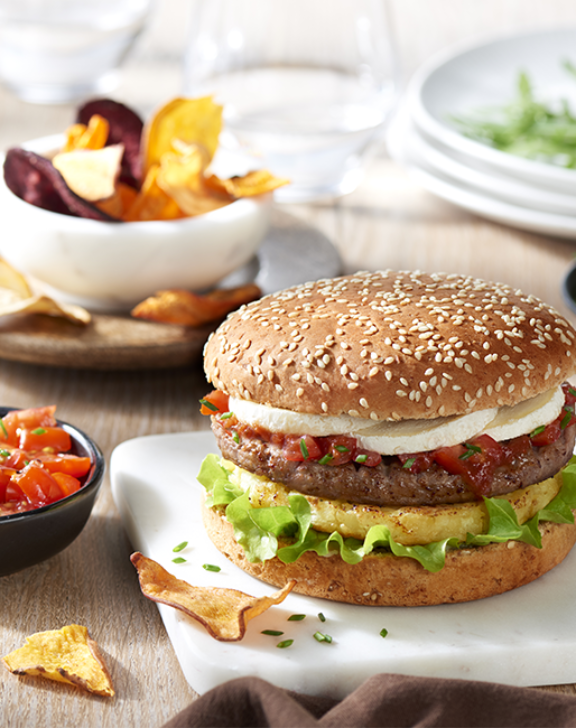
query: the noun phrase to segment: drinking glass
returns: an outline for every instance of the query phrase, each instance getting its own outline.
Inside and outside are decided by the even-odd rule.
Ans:
[[[276,191],[276,200],[283,202],[300,202],[352,192],[360,180],[367,154],[381,137],[398,89],[398,71],[392,31],[386,0],[197,0],[192,13],[184,64],[184,92],[189,95],[212,94],[224,107],[225,128],[221,141],[223,148],[250,153],[275,175],[290,178],[291,184]]]
[[[116,85],[119,66],[142,29],[148,16],[151,0],[0,0],[0,80],[20,98],[33,103],[65,103],[83,98],[92,94],[106,93]]]

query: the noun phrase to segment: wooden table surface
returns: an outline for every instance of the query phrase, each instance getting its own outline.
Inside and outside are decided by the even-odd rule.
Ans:
[[[94,513],[79,538],[61,554],[21,573],[0,579],[0,656],[25,643],[25,635],[75,622],[87,625],[105,654],[118,693],[113,700],[88,696],[74,689],[45,680],[18,678],[0,669],[0,724],[16,728],[22,726],[160,726],[195,698],[181,672],[155,606],[142,597],[130,559],[131,548],[114,505],[107,477]],[[576,252],[575,243],[520,231],[481,219],[438,199],[419,188],[402,169],[381,154],[369,164],[364,182],[355,192],[340,200],[285,208],[328,234],[340,251],[347,271],[384,268],[458,272],[504,282],[538,295],[572,318],[561,300],[561,281]],[[198,413],[197,400],[208,390],[201,367],[130,372],[98,372],[37,366],[0,361],[0,404],[21,407],[57,403],[59,417],[81,427],[100,444],[108,460],[114,447],[124,440],[148,434],[207,429],[207,423]],[[145,110],[178,92],[179,72],[174,56],[162,54],[153,37],[148,42],[153,51],[151,60],[140,50],[140,63],[131,62],[116,97]],[[72,120],[73,106],[35,107],[19,101],[0,89],[0,148],[37,136],[60,131]],[[399,31],[410,66],[420,60],[407,24],[424,37],[424,26],[431,21],[424,1],[409,0],[399,14],[404,25]],[[521,20],[525,2],[489,2],[481,5],[499,9],[501,23],[483,17],[486,30],[497,29]],[[426,53],[458,37],[458,17],[449,16],[444,24],[438,19],[434,44],[427,35]],[[576,13],[562,1],[545,4],[557,21],[576,21]],[[171,0],[164,6],[175,13],[181,5]],[[549,688],[574,694],[574,685]],[[408,10],[423,12],[423,18],[408,17]],[[142,72],[154,82],[142,83]],[[449,7],[444,0],[434,6]],[[170,25],[164,17],[158,24]]]

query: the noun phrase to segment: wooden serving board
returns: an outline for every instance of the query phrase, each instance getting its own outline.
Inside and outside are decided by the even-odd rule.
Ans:
[[[36,314],[0,318],[0,359],[43,365],[87,369],[112,370],[130,370],[180,367],[195,362],[200,358],[206,339],[219,322],[196,328],[150,322],[133,318],[128,315],[113,315],[93,314],[92,322],[84,327],[62,319]],[[275,211],[272,226],[256,257],[252,262],[223,281],[222,287],[233,286],[252,280],[261,288],[263,295],[316,278],[337,276],[341,271],[341,259],[335,247],[322,233],[287,213]]]

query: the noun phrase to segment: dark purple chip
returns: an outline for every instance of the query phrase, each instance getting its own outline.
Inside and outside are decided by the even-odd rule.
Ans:
[[[110,99],[96,99],[88,102],[78,109],[76,122],[87,125],[94,113],[106,118],[110,126],[107,145],[120,143],[124,144],[125,149],[122,161],[121,181],[137,189],[140,187],[142,171],[140,149],[143,123],[138,114],[123,104]]]
[[[74,193],[67,185],[59,171],[55,168],[50,160],[33,152],[19,148],[12,148],[7,152],[3,168],[6,185],[18,197],[31,204],[49,211],[74,216],[108,222],[119,222]]]

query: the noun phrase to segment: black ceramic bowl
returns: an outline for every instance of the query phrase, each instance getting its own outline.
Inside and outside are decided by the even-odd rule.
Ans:
[[[91,468],[84,480],[84,485],[76,492],[54,503],[26,512],[0,516],[0,577],[14,573],[41,562],[55,555],[65,548],[80,534],[90,515],[103,480],[105,469],[105,462],[100,448],[82,431],[62,421],[57,423],[68,432],[72,440],[72,452],[83,457],[89,456],[92,463]],[[0,407],[0,418],[13,408]]]
[[[564,278],[563,287],[563,293],[565,302],[572,312],[576,314],[576,263],[574,263]]]

